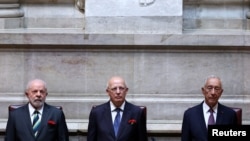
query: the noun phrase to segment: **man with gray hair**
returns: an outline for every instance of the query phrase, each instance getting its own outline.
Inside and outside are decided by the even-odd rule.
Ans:
[[[39,79],[34,79],[29,82],[26,87],[25,94],[29,101],[28,103],[12,111],[10,111],[7,124],[6,131],[5,141],[69,141],[68,130],[66,123],[65,118],[63,111],[53,106],[47,104],[45,101],[48,94],[46,84],[43,80]]]
[[[212,75],[206,78],[204,86],[201,88],[204,98],[204,100],[199,104],[186,110],[184,113],[182,125],[181,141],[208,141],[208,131],[207,129],[208,125],[214,125],[212,124],[221,125],[236,125],[237,123],[237,119],[236,112],[230,108],[226,106],[219,103],[219,99],[221,96],[223,92],[222,82],[220,78],[218,76]]]

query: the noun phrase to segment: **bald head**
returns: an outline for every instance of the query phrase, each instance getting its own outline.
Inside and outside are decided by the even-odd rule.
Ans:
[[[119,76],[114,76],[110,78],[107,84],[107,88],[108,88],[113,84],[116,82],[122,83],[124,86],[125,87],[127,87],[126,84],[125,80],[121,77]]]
[[[122,77],[118,76],[114,76],[110,78],[108,82],[106,91],[108,94],[110,98],[110,100],[116,107],[120,107],[125,100],[125,99],[128,89],[126,85],[126,83],[124,79]]]

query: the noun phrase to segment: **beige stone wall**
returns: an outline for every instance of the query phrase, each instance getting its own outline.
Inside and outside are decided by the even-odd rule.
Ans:
[[[7,110],[8,104],[24,103],[28,101],[22,93],[28,80],[37,77],[43,79],[48,83],[49,95],[47,100],[50,104],[63,106],[70,130],[80,129],[86,131],[89,111],[92,105],[99,104],[107,101],[108,97],[105,93],[106,81],[113,75],[121,75],[126,79],[129,87],[128,100],[136,104],[148,106],[148,130],[152,133],[180,133],[183,111],[189,107],[199,103],[203,100],[200,89],[206,76],[212,74],[221,76],[224,86],[224,93],[220,102],[230,106],[243,108],[243,124],[249,124],[250,85],[248,78],[250,74],[249,56],[250,36],[248,29],[248,20],[243,16],[248,10],[248,1],[239,1],[234,0],[226,2],[217,0],[211,1],[175,1],[177,5],[165,3],[160,7],[163,1],[157,0],[148,6],[140,7],[139,0],[132,12],[108,13],[107,7],[114,8],[110,5],[95,5],[88,0],[83,12],[77,5],[75,0],[14,0],[9,2],[20,5],[16,10],[23,11],[24,15],[20,17],[0,19],[0,44],[0,100],[1,104],[0,127],[4,131],[8,114]],[[157,13],[157,8],[165,8],[164,6],[179,10],[163,13]],[[94,7],[103,9],[103,13],[92,13]],[[137,19],[137,27],[133,27],[131,19]],[[154,13],[146,13],[144,8],[154,11]],[[125,22],[129,19],[128,23],[120,24],[121,20]],[[127,6],[132,3],[119,3]],[[105,22],[110,22],[109,28],[102,25],[109,25]],[[102,15],[102,21],[97,17]],[[168,25],[170,19],[175,19]],[[0,0],[0,4],[7,2]],[[170,15],[164,18],[165,13]],[[144,25],[143,29],[138,25]],[[172,28],[175,25],[178,29]]]
[[[184,110],[196,104],[200,103],[203,99],[201,89],[204,79],[207,75],[214,74],[221,76],[224,86],[224,93],[220,101],[229,106],[243,108],[243,123],[249,123],[249,96],[250,90],[248,78],[250,68],[248,64],[250,60],[248,52],[243,50],[235,52],[220,49],[211,51],[205,50],[192,50],[188,51],[171,49],[154,50],[153,45],[146,48],[136,49],[132,48],[124,50],[117,46],[113,46],[108,49],[91,47],[81,46],[49,46],[44,45],[42,46],[21,46],[22,49],[8,48],[9,50],[1,50],[0,55],[0,69],[1,73],[0,78],[0,93],[3,113],[0,115],[3,120],[7,118],[7,108],[8,104],[23,103],[27,101],[23,93],[24,88],[28,80],[34,78],[42,78],[47,82],[49,91],[48,102],[54,105],[62,105],[66,115],[70,129],[81,129],[86,130],[87,126],[88,115],[92,105],[100,104],[109,100],[105,92],[106,84],[109,77],[113,75],[122,75],[127,81],[129,89],[128,100],[136,104],[148,106],[148,128],[150,132],[180,132],[180,127]]]

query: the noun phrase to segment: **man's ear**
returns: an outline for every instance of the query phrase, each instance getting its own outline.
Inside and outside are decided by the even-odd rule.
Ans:
[[[204,91],[204,87],[202,87],[201,90]]]
[[[202,91],[203,96],[206,92],[205,93],[205,88],[203,86],[201,89]]]
[[[29,93],[25,92],[25,95],[28,96],[28,94]]]

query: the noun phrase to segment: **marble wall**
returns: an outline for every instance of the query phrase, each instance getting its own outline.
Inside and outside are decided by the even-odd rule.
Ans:
[[[0,100],[1,104],[0,129],[4,131],[8,115],[7,108],[9,104],[19,104],[28,102],[23,91],[28,80],[34,78],[44,79],[48,84],[49,94],[47,98],[47,102],[54,105],[62,105],[65,113],[70,131],[75,132],[79,129],[86,134],[88,121],[88,115],[92,106],[109,100],[105,91],[107,79],[114,75],[121,75],[126,79],[129,87],[128,100],[138,105],[147,105],[147,122],[148,132],[152,134],[170,135],[167,140],[179,141],[179,136],[170,136],[174,134],[180,134],[183,113],[187,108],[200,103],[203,99],[201,89],[206,76],[212,74],[218,75],[223,79],[224,91],[221,101],[225,105],[243,108],[243,124],[250,124],[250,82],[248,78],[250,74],[250,65],[249,48],[250,44],[249,21],[245,16],[249,9],[249,1],[223,0],[181,0],[163,1],[158,0],[118,1],[110,0],[104,1],[86,0],[84,4],[77,0],[10,0],[8,4],[18,5],[17,11],[24,13],[19,17],[0,19],[0,54]],[[166,140],[165,137],[155,136],[156,141]],[[6,4],[6,0],[0,0],[0,5]],[[81,140],[87,140],[83,136]]]
[[[157,125],[161,125],[161,131],[175,130],[179,131],[183,113],[185,109],[199,103],[203,100],[201,89],[203,85],[204,79],[207,75],[214,74],[222,77],[224,88],[224,93],[220,101],[228,106],[239,107],[243,107],[243,123],[249,123],[249,96],[250,90],[248,78],[250,67],[248,63],[250,60],[248,52],[244,51],[233,52],[224,50],[206,51],[198,50],[188,51],[170,50],[166,49],[158,50],[133,49],[127,50],[119,50],[114,46],[110,49],[105,50],[95,49],[89,50],[79,49],[79,46],[72,46],[69,50],[57,48],[40,50],[35,48],[0,52],[0,72],[0,86],[2,109],[3,113],[0,118],[5,119],[9,116],[6,111],[8,104],[22,103],[26,101],[23,91],[28,80],[34,78],[42,78],[47,82],[49,91],[47,101],[54,105],[62,105],[68,120],[72,129],[86,129],[86,124],[91,106],[108,101],[108,97],[105,91],[107,80],[113,75],[122,75],[127,81],[129,89],[128,100],[136,104],[148,106],[148,126],[151,131],[157,130]],[[169,127],[173,126],[170,130]]]

